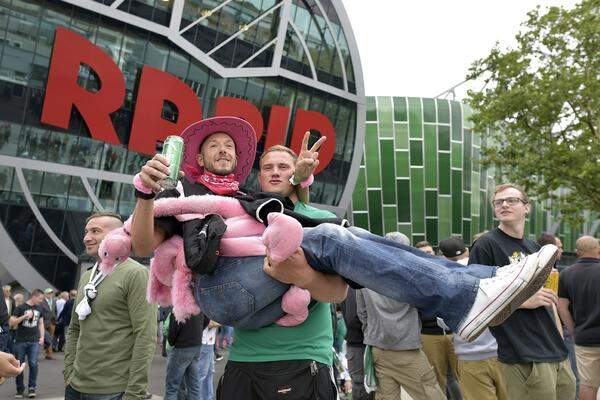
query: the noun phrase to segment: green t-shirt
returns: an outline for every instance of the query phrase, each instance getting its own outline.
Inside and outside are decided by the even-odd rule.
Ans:
[[[240,329],[234,329],[234,340],[229,353],[229,360],[239,362],[261,362],[308,359],[328,365],[332,365],[332,353],[333,337],[330,304],[317,302],[310,308],[308,317],[302,324],[292,327],[283,327],[273,324],[256,330]],[[298,201],[295,205],[294,211],[313,218],[328,218],[335,217],[334,213],[316,208]]]

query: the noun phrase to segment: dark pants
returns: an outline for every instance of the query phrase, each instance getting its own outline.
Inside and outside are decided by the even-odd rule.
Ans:
[[[29,371],[28,384],[28,388],[31,390],[36,388],[36,384],[38,369],[38,355],[40,346],[38,342],[15,342],[15,350],[18,360],[22,363],[26,361],[28,362]],[[17,392],[24,392],[24,373],[20,373],[16,378],[16,384]]]
[[[69,385],[65,389],[65,400],[121,400],[123,397],[123,393],[105,394],[90,394],[82,393],[76,390]]]
[[[259,362],[227,362],[224,374],[221,378],[217,390],[217,400],[274,400],[278,399],[291,400],[337,400],[337,389],[333,381],[330,366],[308,360],[291,360],[289,361]]]
[[[9,341],[10,339],[9,334],[7,331],[3,331],[1,332],[0,333],[0,351],[8,353],[9,351],[10,353],[9,345]]]
[[[64,325],[60,324],[57,324],[55,330],[53,341],[53,347],[54,351],[58,351],[62,353],[65,342],[65,329]]]
[[[374,393],[367,394],[364,384],[364,354],[365,346],[346,346],[346,355],[349,373],[352,380],[352,400],[374,400]]]

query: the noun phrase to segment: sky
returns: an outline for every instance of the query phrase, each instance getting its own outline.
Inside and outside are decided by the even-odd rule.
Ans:
[[[487,55],[497,40],[503,48],[515,44],[514,37],[520,28],[520,24],[526,20],[526,13],[538,6],[561,6],[570,8],[578,2],[574,0],[458,0],[342,0],[354,32],[362,64],[366,95],[392,95],[426,97],[437,96],[463,81],[472,62]],[[455,90],[457,100],[465,97],[467,88],[481,90],[481,82],[464,84]]]

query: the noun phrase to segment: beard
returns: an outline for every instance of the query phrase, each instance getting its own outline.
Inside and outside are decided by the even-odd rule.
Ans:
[[[237,166],[237,162],[235,160],[232,165],[229,167],[216,167],[214,163],[210,162],[211,163],[205,163],[204,168],[207,171],[216,175],[223,176],[229,175],[230,174],[234,172]]]

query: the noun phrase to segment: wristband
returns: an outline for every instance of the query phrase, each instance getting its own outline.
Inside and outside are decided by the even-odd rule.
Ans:
[[[312,173],[306,180],[300,183],[300,187],[302,188],[306,188],[310,186],[314,181],[314,177]]]
[[[136,198],[141,198],[139,199],[147,200],[154,199],[156,195],[154,192],[149,193],[145,193],[140,191],[137,188],[134,190],[134,194]]]
[[[294,186],[300,185],[301,188],[306,188],[310,186],[314,181],[314,176],[311,174],[307,179],[301,182],[296,182],[294,179],[294,175],[291,176],[289,180],[290,183]]]
[[[148,195],[153,193],[152,189],[150,189],[144,186],[138,172],[134,177],[133,180],[133,184],[136,190],[144,194]]]
[[[150,189],[144,186],[138,173],[134,176],[133,183],[135,190],[135,197],[138,198],[146,200],[152,199],[154,198],[156,194]]]

